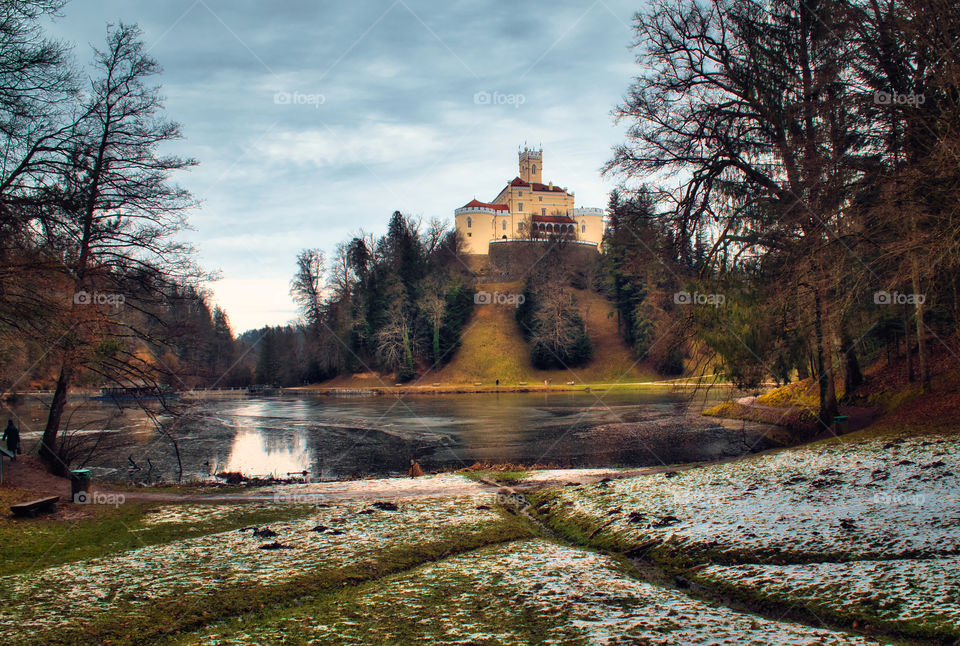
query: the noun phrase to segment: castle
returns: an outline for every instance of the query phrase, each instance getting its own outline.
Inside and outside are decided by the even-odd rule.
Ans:
[[[464,252],[468,254],[487,255],[491,245],[510,241],[563,240],[600,248],[604,231],[604,210],[597,208],[575,208],[574,193],[551,183],[542,184],[543,151],[524,147],[519,153],[519,175],[505,186],[490,203],[474,200],[455,210],[455,226],[464,242]]]

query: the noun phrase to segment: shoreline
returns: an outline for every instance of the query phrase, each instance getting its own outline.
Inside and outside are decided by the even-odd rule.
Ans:
[[[544,385],[540,383],[519,383],[495,385],[490,383],[474,384],[463,383],[445,384],[438,383],[413,385],[358,385],[354,386],[346,384],[328,386],[317,384],[302,386],[279,387],[276,394],[256,394],[247,392],[246,388],[202,389],[176,391],[178,396],[185,399],[199,399],[223,397],[272,397],[287,394],[314,394],[328,396],[434,395],[486,394],[507,393],[546,393],[601,392],[655,389],[699,389],[726,388],[737,391],[736,386],[729,382],[706,382],[682,378],[683,379],[637,382],[585,382]],[[53,390],[3,392],[1,402],[13,402],[20,398],[34,397],[39,398],[53,396]],[[97,395],[99,390],[74,391],[68,394],[70,400],[88,399]],[[763,384],[764,389],[774,388],[776,384]]]
[[[686,380],[668,380],[670,381],[636,382],[586,383],[549,385],[535,384],[505,384],[501,385],[487,384],[476,385],[464,384],[440,384],[405,386],[323,386],[317,385],[283,388],[282,392],[304,393],[326,395],[433,395],[467,394],[530,393],[606,392],[618,390],[624,391],[657,388],[713,388],[718,387],[736,389],[732,383],[711,383],[707,384]]]

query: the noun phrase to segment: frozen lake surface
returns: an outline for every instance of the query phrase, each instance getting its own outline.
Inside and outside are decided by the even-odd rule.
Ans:
[[[337,397],[304,394],[205,400],[193,402],[191,422],[175,433],[186,479],[207,478],[222,471],[241,472],[248,476],[278,476],[307,472],[310,479],[338,479],[403,474],[415,458],[426,471],[466,467],[476,462],[546,464],[564,467],[604,467],[661,465],[740,455],[770,447],[758,434],[759,426],[703,418],[696,414],[703,406],[703,396],[693,403],[686,394],[662,390],[607,393],[589,392]],[[75,400],[66,419],[88,443],[97,435],[101,444],[86,462],[97,477],[141,481],[176,479],[178,468],[172,441],[158,431],[131,402],[122,410],[101,401]],[[38,441],[45,417],[43,401],[24,399],[12,409],[19,420],[27,448]]]

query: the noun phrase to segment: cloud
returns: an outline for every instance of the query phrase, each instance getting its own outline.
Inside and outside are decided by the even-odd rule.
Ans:
[[[422,158],[441,149],[442,137],[436,128],[421,125],[403,124],[374,123],[359,125],[351,128],[340,126],[302,131],[282,131],[257,144],[258,151],[269,161],[290,162],[298,164],[311,164],[318,167],[339,166],[354,164],[377,165]]]
[[[151,52],[165,70],[155,81],[162,83],[169,117],[182,123],[185,138],[169,148],[174,153],[199,159],[200,166],[175,178],[204,202],[189,218],[195,229],[183,235],[200,250],[199,261],[226,277],[213,288],[241,329],[285,320],[294,313],[284,294],[297,251],[310,246],[328,250],[359,227],[381,235],[394,209],[418,216],[452,219],[452,211],[474,197],[490,200],[516,173],[517,145],[542,143],[545,150],[545,179],[575,191],[578,205],[603,206],[612,184],[597,172],[624,133],[612,124],[608,111],[621,100],[635,70],[627,24],[637,7],[636,0],[605,0],[601,3],[561,0],[549,4],[515,3],[507,12],[494,2],[478,0],[422,0],[399,3],[318,3],[311,0],[290,0],[279,5],[233,0],[174,0],[150,3],[124,0],[71,0],[49,34],[76,43],[79,62],[90,59],[87,43],[102,43],[106,22],[139,21]],[[480,105],[473,100],[477,91],[524,95],[521,105]],[[276,102],[277,92],[323,95],[323,102]],[[232,283],[245,298],[230,297]]]

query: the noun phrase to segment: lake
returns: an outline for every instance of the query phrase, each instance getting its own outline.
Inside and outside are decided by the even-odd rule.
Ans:
[[[731,392],[715,392],[705,401],[702,394],[693,402],[687,393],[658,389],[609,392],[524,393],[339,397],[298,393],[256,397],[244,395],[184,403],[191,411],[180,429],[171,431],[180,450],[184,479],[208,479],[218,472],[240,472],[248,476],[285,476],[306,471],[309,478],[326,480],[402,474],[415,458],[426,471],[462,468],[476,462],[546,464],[562,467],[608,467],[660,465],[731,457],[771,447],[761,425],[717,420],[696,415],[706,405],[731,396]],[[85,463],[98,478],[151,482],[177,478],[178,466],[171,439],[156,430],[143,413],[130,404],[124,407],[72,397],[66,419],[72,431],[68,440],[77,456],[73,466]],[[11,409],[21,427],[25,450],[37,446],[46,414],[43,401],[24,397]]]

